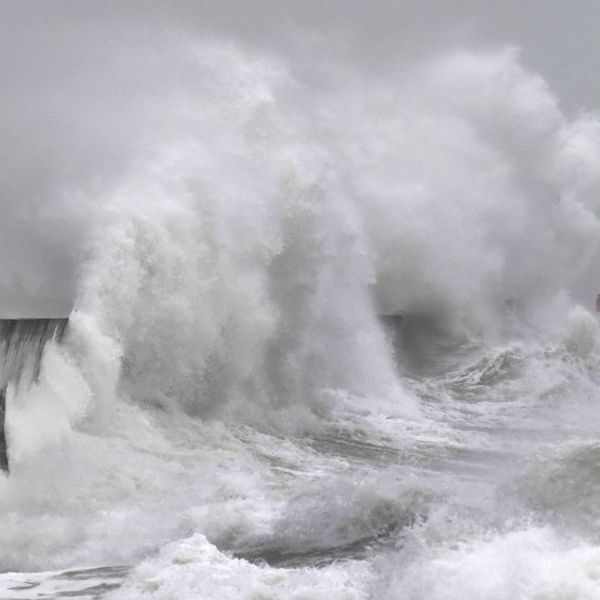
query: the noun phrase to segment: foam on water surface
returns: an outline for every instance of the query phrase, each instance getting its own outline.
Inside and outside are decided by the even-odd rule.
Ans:
[[[0,593],[3,600],[18,600],[22,599],[33,600],[57,600],[61,598],[76,598],[80,600],[99,600],[106,597],[109,592],[118,587],[127,575],[129,570],[125,567],[101,567],[97,568],[55,572],[17,573],[4,573],[0,575]]]
[[[522,67],[514,50],[433,56],[390,83],[347,78],[313,94],[287,65],[221,41],[164,39],[153,55],[166,75],[175,63],[186,75],[179,85],[159,86],[160,77],[150,77],[148,88],[160,87],[146,130],[132,132],[131,158],[110,179],[59,190],[75,206],[89,206],[90,224],[80,267],[75,306],[68,320],[4,323],[0,330],[1,382],[7,383],[6,426],[11,472],[0,477],[0,582],[14,598],[77,597],[128,599],[416,599],[592,598],[598,590],[598,530],[593,507],[600,376],[599,329],[595,318],[573,305],[565,290],[596,247],[600,223],[594,212],[600,179],[600,129],[594,117],[568,118],[542,81]],[[584,497],[564,491],[575,481]]]

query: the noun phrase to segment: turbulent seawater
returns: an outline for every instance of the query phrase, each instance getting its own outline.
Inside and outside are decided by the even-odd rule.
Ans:
[[[600,332],[596,318],[574,304],[567,291],[597,249],[600,127],[594,116],[566,117],[542,80],[524,69],[512,49],[484,54],[460,52],[406,68],[394,82],[363,81],[345,72],[322,88],[307,88],[287,65],[222,44],[166,40],[156,57],[168,91],[139,109],[150,125],[122,151],[133,155],[110,176],[60,190],[67,208],[90,216],[78,266],[77,298],[63,338],[46,343],[36,382],[8,386],[6,427],[11,473],[0,477],[0,594],[3,599],[78,598],[180,600],[296,599],[357,600],[594,600],[600,597]],[[113,126],[126,136],[127,118]]]
[[[65,445],[48,446],[37,461],[21,447],[12,476],[2,482],[2,559],[11,572],[25,565],[45,572],[12,572],[1,575],[2,598],[430,598],[597,598],[600,587],[600,515],[598,511],[600,444],[598,440],[600,357],[596,351],[599,328],[591,317],[576,313],[562,339],[551,345],[521,342],[489,347],[447,339],[418,322],[405,321],[400,332],[392,330],[395,353],[402,366],[405,393],[419,402],[422,415],[411,419],[393,412],[393,399],[358,397],[332,391],[319,407],[318,423],[302,433],[286,432],[266,424],[240,425],[218,419],[201,419],[162,407],[142,411],[132,405],[117,408],[100,429],[82,428]],[[69,563],[69,570],[46,570]]]

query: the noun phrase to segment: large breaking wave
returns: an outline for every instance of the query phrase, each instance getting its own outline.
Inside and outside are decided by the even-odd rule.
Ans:
[[[0,481],[0,564],[4,570],[25,571],[140,564],[114,597],[199,598],[397,598],[527,597],[569,588],[577,598],[594,598],[599,559],[595,536],[578,542],[581,524],[556,522],[556,503],[572,501],[549,490],[576,457],[593,433],[584,419],[565,416],[597,414],[597,325],[591,316],[573,307],[568,291],[596,253],[599,236],[600,124],[591,114],[568,120],[543,81],[523,68],[513,48],[487,54],[460,52],[402,69],[395,81],[332,76],[331,86],[308,88],[287,65],[223,44],[205,42],[168,47],[186,78],[150,106],[128,160],[108,178],[65,190],[65,206],[84,204],[89,239],[81,250],[77,296],[64,342],[47,345],[38,382],[27,389],[9,388],[7,424],[13,473]],[[551,461],[537,487],[518,483],[524,473],[497,467],[513,455],[528,456],[548,439],[584,445]],[[405,315],[404,340],[389,335],[379,316]],[[496,579],[474,580],[472,572],[495,569]],[[573,566],[567,571],[545,571],[564,558]],[[558,418],[564,427],[559,436],[551,427]],[[413,355],[426,344],[428,356]]]

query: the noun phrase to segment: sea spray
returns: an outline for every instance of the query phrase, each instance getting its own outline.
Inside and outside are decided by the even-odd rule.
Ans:
[[[306,597],[309,588],[337,598],[397,597],[397,593],[457,598],[483,590],[490,599],[531,589],[552,595],[563,588],[586,597],[594,587],[595,543],[572,524],[550,522],[547,497],[520,488],[520,478],[554,447],[594,435],[597,392],[594,318],[568,311],[572,303],[565,290],[596,250],[599,136],[595,118],[567,119],[541,79],[523,69],[514,50],[485,53],[462,52],[413,65],[391,80],[354,84],[352,78],[318,90],[307,89],[292,67],[222,42],[177,39],[156,50],[159,67],[177,56],[176,87],[150,77],[159,89],[132,130],[126,119],[118,123],[114,144],[126,159],[104,179],[64,184],[60,207],[91,206],[80,224],[89,235],[81,255],[75,307],[64,344],[47,346],[37,384],[11,395],[7,425],[16,458],[11,476],[0,478],[0,565],[18,571],[130,565],[132,570],[123,595],[219,597],[223,590]],[[430,340],[427,369],[411,369],[412,336]],[[378,316],[406,317],[396,350]],[[573,566],[573,580],[563,571],[545,580],[544,559],[555,565],[563,555]],[[446,572],[453,586],[441,588],[433,574]],[[471,579],[481,565],[497,578]],[[519,564],[512,558],[518,543],[525,544]]]

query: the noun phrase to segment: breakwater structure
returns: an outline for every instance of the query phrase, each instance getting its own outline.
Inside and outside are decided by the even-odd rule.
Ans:
[[[9,473],[9,450],[7,444],[5,427],[7,391],[11,384],[16,390],[21,386],[29,386],[36,382],[39,377],[44,349],[48,341],[61,341],[66,331],[68,323],[68,318],[29,318],[25,319],[0,319],[0,470]]]

